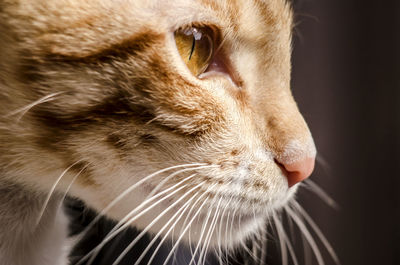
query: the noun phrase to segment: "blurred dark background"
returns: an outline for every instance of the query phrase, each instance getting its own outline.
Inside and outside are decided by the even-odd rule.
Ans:
[[[319,155],[326,162],[326,166],[318,163],[312,178],[316,182],[335,199],[340,206],[340,210],[336,211],[328,207],[307,192],[300,192],[300,201],[321,228],[335,249],[343,265],[400,264],[400,166],[400,59],[399,55],[400,41],[400,1],[346,0],[304,0],[295,2],[296,20],[298,24],[295,31],[293,62],[293,92],[301,110],[313,133]]]
[[[293,92],[301,110],[311,129],[317,146],[319,157],[312,179],[334,198],[341,208],[336,210],[328,206],[312,193],[304,189],[299,192],[299,201],[320,227],[336,251],[342,265],[389,265],[400,264],[400,127],[400,58],[399,54],[400,42],[400,1],[352,0],[295,0],[296,27],[294,37],[293,70]],[[131,229],[105,248],[109,251],[101,253],[94,264],[109,265],[138,232]],[[95,245],[113,224],[103,220],[92,232],[74,254],[78,256]],[[78,203],[73,203],[70,208],[78,223],[86,224],[93,214],[80,215],[84,208]],[[293,242],[301,264],[310,265],[318,263],[314,260],[304,262],[302,241],[297,238]],[[129,264],[148,243],[151,238],[145,237],[122,264]],[[268,255],[269,265],[282,264],[279,251],[272,248]],[[326,250],[318,242],[327,265],[334,264]],[[183,250],[178,254],[183,265],[187,259],[187,251]],[[168,252],[168,246],[164,247],[159,262],[154,264],[160,263]],[[238,256],[236,264],[244,264],[243,257]],[[208,264],[217,264],[211,258]]]

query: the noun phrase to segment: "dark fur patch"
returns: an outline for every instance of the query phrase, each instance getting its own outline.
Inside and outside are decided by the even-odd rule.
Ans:
[[[63,148],[63,142],[71,135],[77,135],[83,131],[88,130],[89,128],[93,129],[95,125],[105,126],[105,124],[114,124],[117,122],[123,124],[129,123],[130,119],[136,123],[146,124],[155,118],[150,108],[127,101],[123,95],[116,95],[103,101],[102,103],[75,113],[63,113],[62,109],[58,109],[57,107],[50,104],[38,106],[30,112],[36,121],[41,132],[40,136],[36,143],[45,148],[58,149]],[[119,141],[111,141],[115,144]]]
[[[125,141],[118,135],[116,134],[111,134],[107,136],[106,141],[111,146],[116,149],[120,150],[124,150],[126,147]]]
[[[35,142],[40,146],[48,150],[59,151],[64,150],[67,146],[69,137],[73,136],[77,136],[84,131],[89,130],[95,130],[97,126],[104,127],[139,126],[160,129],[175,134],[180,133],[173,128],[165,125],[155,119],[152,107],[139,104],[131,101],[120,93],[105,100],[100,104],[90,107],[79,112],[71,113],[64,113],[50,102],[39,106],[33,109],[30,113],[35,120],[41,133],[40,133]],[[122,150],[126,150],[125,143],[123,137],[112,133],[107,139],[107,142],[115,148]],[[138,136],[142,144],[153,144],[159,140],[153,135],[146,133]]]
[[[29,84],[41,82],[43,81],[45,77],[44,76],[41,72],[38,66],[38,62],[34,60],[30,59],[26,59],[22,61],[22,62],[19,66],[17,72],[18,78],[24,83]]]
[[[124,134],[115,133],[108,135],[105,141],[108,144],[113,148],[119,150],[120,156],[122,158],[126,157],[131,151],[132,146],[131,148],[129,145],[127,140],[131,140],[132,135],[130,137],[129,133],[125,134]],[[141,145],[153,146],[155,144],[159,143],[159,139],[155,136],[149,133],[142,133],[134,132],[137,134],[132,137],[138,138],[137,139],[138,143]]]
[[[235,149],[231,151],[231,155],[234,156],[238,155],[239,151],[240,150]]]
[[[89,164],[89,163],[83,161],[74,165],[70,170],[70,171],[75,173],[79,175],[77,179],[80,183],[86,186],[95,186],[99,185],[95,182],[93,176],[92,178],[91,170]]]
[[[63,113],[63,110],[49,104],[45,107],[38,106],[35,110],[32,110],[33,116],[44,125],[48,128],[56,129],[58,128],[67,131],[74,131],[84,129],[95,123],[101,123],[107,120],[125,120],[129,118],[134,117],[144,123],[154,119],[154,116],[150,110],[144,106],[134,104],[134,103],[128,103],[124,98],[117,95],[106,99],[101,103],[95,106],[90,107],[79,112],[69,113]]]
[[[89,54],[81,54],[77,53],[71,54],[65,54],[50,52],[46,55],[46,58],[53,61],[71,62],[94,63],[100,63],[98,62],[107,63],[112,60],[119,59],[125,60],[133,56],[139,55],[144,53],[144,51],[151,47],[156,43],[160,42],[164,38],[162,34],[156,33],[151,31],[147,31],[142,33],[134,35],[133,37],[123,40],[122,42],[111,45],[104,48],[101,48]]]
[[[140,135],[139,140],[140,138],[140,140],[143,144],[147,144],[151,145],[158,142],[158,138],[155,136],[149,133],[147,133]]]

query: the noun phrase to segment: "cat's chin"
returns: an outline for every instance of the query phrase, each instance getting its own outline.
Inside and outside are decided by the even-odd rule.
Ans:
[[[267,228],[268,223],[272,220],[275,212],[280,212],[289,204],[291,200],[294,200],[295,194],[298,188],[298,184],[286,190],[288,191],[284,194],[280,194],[277,198],[279,198],[273,204],[255,207],[249,207],[243,206],[233,210],[222,212],[227,208],[222,207],[219,212],[216,208],[212,210],[210,216],[207,214],[201,214],[198,219],[198,220],[191,229],[192,232],[190,236],[185,237],[185,241],[190,244],[197,244],[200,242],[214,248],[234,249],[241,244],[256,237]]]
[[[220,248],[224,250],[234,250],[242,244],[248,241],[256,238],[267,229],[268,223],[272,218],[272,211],[268,213],[240,214],[236,213],[235,217],[232,217],[233,213],[227,214],[223,217],[212,215],[208,218],[208,222],[206,222],[207,216],[203,216],[194,222],[189,230],[190,232],[183,235],[180,232],[186,228],[183,226],[178,226],[175,230],[173,235],[167,236],[175,240],[182,237],[182,241],[180,242],[186,245],[190,245],[194,248],[198,246],[202,248],[207,245],[209,249],[217,250]]]
[[[166,228],[161,235],[159,230],[155,228],[149,231],[154,237],[164,238],[164,241],[171,241],[175,244],[191,245],[193,249],[197,247],[202,248],[208,246],[210,250],[220,248],[226,250],[232,250],[247,240],[256,237],[261,232],[265,230],[269,215],[257,213],[255,214],[236,214],[234,218],[232,212],[222,217],[218,215],[202,215],[195,219],[189,227],[188,224],[191,218],[185,219],[174,226],[173,230],[168,232]],[[144,228],[140,226],[135,226],[141,230]],[[167,216],[164,221],[169,222]],[[147,221],[151,223],[152,219]]]
[[[287,190],[286,194],[279,196],[279,201],[271,205],[262,205],[260,204],[253,208],[248,206],[241,205],[240,201],[220,203],[208,203],[204,204],[201,202],[195,207],[188,207],[186,212],[180,214],[178,209],[183,209],[182,206],[177,206],[172,213],[166,215],[160,219],[147,231],[159,238],[164,238],[164,240],[172,240],[178,244],[192,245],[195,249],[197,245],[202,248],[206,246],[211,249],[234,249],[241,244],[256,237],[266,229],[267,225],[273,218],[274,212],[279,211],[287,205],[292,200],[297,189],[297,185]],[[147,216],[139,219],[137,223],[131,224],[142,230],[146,230],[149,225],[160,216],[155,210]],[[204,208],[200,211],[201,204]],[[175,222],[176,218],[180,220]]]

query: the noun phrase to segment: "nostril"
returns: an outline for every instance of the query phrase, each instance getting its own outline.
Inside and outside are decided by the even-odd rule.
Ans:
[[[288,186],[291,187],[296,184],[304,180],[310,176],[313,171],[315,163],[315,158],[313,157],[309,157],[292,163],[282,163],[276,160],[275,160],[284,172],[287,178],[288,182]]]

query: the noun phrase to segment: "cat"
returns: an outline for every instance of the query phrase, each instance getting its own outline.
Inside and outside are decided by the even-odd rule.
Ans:
[[[1,0],[0,8],[0,265],[68,265],[68,254],[74,241],[68,238],[68,220],[61,209],[65,195],[78,198],[101,214],[118,221],[114,234],[128,226],[134,226],[163,240],[173,237],[176,243],[193,244],[194,255],[202,255],[209,250],[234,249],[249,238],[257,238],[269,220],[276,220],[276,213],[284,208],[291,214],[298,184],[313,172],[316,149],[310,132],[290,92],[292,16],[290,4],[284,0],[86,0]]]

